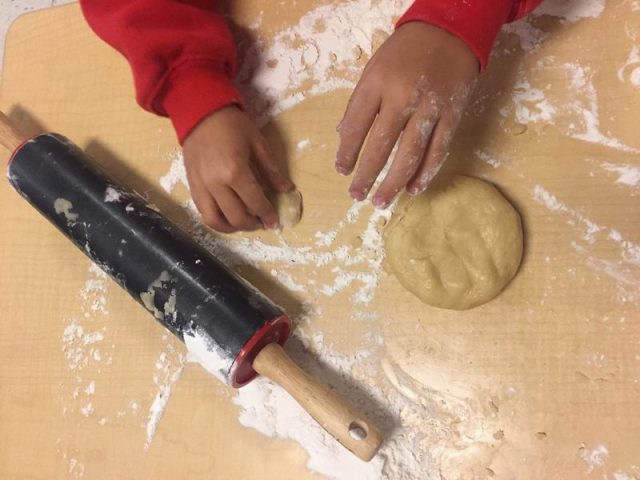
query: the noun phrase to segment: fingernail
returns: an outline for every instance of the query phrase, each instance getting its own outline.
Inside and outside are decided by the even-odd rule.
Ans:
[[[290,181],[286,182],[284,182],[281,186],[281,191],[286,192],[288,192],[293,190],[296,188],[294,183]]]
[[[279,227],[279,223],[277,219],[269,218],[270,219],[265,219],[261,220],[261,222],[264,228],[270,230],[276,229]]]
[[[375,207],[379,209],[383,209],[387,207],[389,203],[382,198],[375,195],[372,201],[372,202]]]
[[[343,166],[336,163],[335,166],[336,171],[341,175],[346,176],[351,172],[347,171],[349,170],[343,167]]]
[[[366,194],[363,191],[359,190],[351,189],[349,192],[352,198],[358,201],[362,201],[366,198]]]

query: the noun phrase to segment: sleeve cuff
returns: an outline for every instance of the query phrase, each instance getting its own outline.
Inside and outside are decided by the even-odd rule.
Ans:
[[[453,0],[449,1],[437,0],[416,0],[403,16],[397,21],[396,28],[411,21],[420,21],[434,25],[455,35],[466,43],[479,60],[481,72],[485,70],[487,65],[489,56],[497,34],[512,12],[513,2],[509,0],[495,0],[489,2],[485,0]]]
[[[209,62],[189,62],[172,71],[165,88],[164,94],[159,98],[158,107],[154,108],[158,113],[168,115],[172,122],[181,145],[184,140],[197,124],[210,114],[230,104],[234,104],[243,107],[242,97],[228,76],[218,70],[215,65]]]

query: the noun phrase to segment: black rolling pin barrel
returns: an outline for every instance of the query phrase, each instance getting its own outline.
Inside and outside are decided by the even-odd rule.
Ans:
[[[256,289],[224,266],[206,250],[175,225],[155,210],[139,195],[123,186],[87,158],[86,154],[64,137],[54,134],[42,134],[26,142],[13,156],[9,165],[8,176],[13,187],[160,322],[183,341],[186,333],[216,341],[215,351],[221,357],[216,364],[220,375],[233,386],[241,386],[256,376],[251,367],[251,357],[245,347],[252,341],[284,343],[289,334],[290,322],[282,311]]]
[[[229,270],[210,253],[150,205],[144,198],[109,175],[81,150],[63,136],[47,133],[25,140],[0,111],[0,143],[13,152],[8,169],[8,180],[18,192],[161,323],[189,346],[190,339],[198,339],[197,348],[205,351],[207,369],[224,381],[236,387],[242,386],[261,373],[282,386],[330,433],[356,455],[365,460],[371,459],[383,440],[381,432],[372,422],[297,366],[281,347],[290,334],[291,322],[281,309],[245,280]]]

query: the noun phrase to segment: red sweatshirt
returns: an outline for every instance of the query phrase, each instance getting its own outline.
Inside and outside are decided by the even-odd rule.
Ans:
[[[170,117],[181,143],[193,128],[209,114],[229,104],[242,104],[241,96],[234,84],[236,65],[236,51],[230,32],[221,14],[216,10],[216,0],[80,0],[87,22],[102,39],[121,52],[129,61],[134,77],[138,103],[145,109],[157,114]],[[482,69],[484,69],[497,34],[503,24],[521,17],[538,5],[542,0],[416,0],[398,22],[397,26],[416,20],[432,24],[447,30],[465,41],[478,58]]]

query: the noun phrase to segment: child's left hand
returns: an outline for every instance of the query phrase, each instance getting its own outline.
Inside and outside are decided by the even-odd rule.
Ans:
[[[437,27],[420,22],[410,22],[398,28],[380,48],[368,63],[350,99],[344,118],[338,128],[340,143],[336,163],[337,171],[346,175],[353,171],[366,138],[368,138],[349,192],[355,200],[364,200],[387,161],[396,141],[402,135],[394,161],[373,198],[374,205],[381,208],[388,206],[399,191],[405,187],[410,194],[416,194],[426,189],[445,159],[450,142],[462,115],[467,98],[472,90],[479,72],[478,60],[466,44],[455,36]]]

